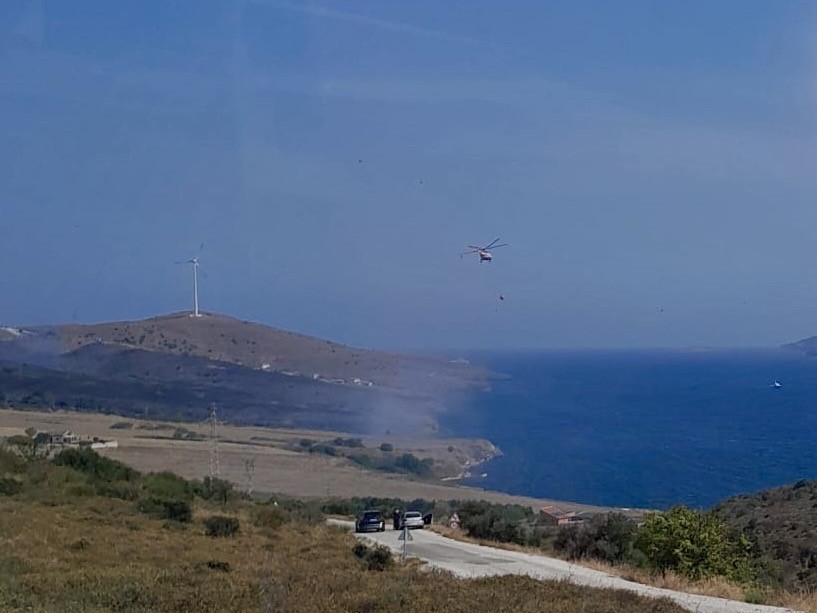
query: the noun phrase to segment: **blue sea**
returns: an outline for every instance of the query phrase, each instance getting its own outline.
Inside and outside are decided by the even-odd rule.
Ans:
[[[464,483],[509,493],[619,507],[664,508],[679,503],[705,509],[730,496],[817,477],[817,360],[786,349],[727,351],[678,351],[558,352],[468,355],[472,362],[486,365],[510,378],[492,383],[492,391],[462,398],[441,422],[444,434],[487,438],[499,446],[504,455],[477,468],[474,473],[487,473],[487,478],[474,477]]]

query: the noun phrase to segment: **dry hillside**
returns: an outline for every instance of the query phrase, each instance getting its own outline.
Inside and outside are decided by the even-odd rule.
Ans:
[[[428,357],[420,357],[353,348],[328,341],[222,315],[205,313],[201,318],[191,317],[189,313],[178,313],[139,321],[102,323],[89,325],[70,324],[48,329],[58,340],[61,351],[66,352],[99,343],[110,344],[175,355],[194,356],[260,369],[335,380],[371,382],[375,385],[395,389],[405,389],[418,383],[460,386],[484,382],[488,373],[463,363]]]

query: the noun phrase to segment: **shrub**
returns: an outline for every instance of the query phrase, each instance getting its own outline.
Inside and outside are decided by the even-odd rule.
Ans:
[[[26,465],[22,458],[16,453],[4,445],[0,445],[0,473],[21,473],[25,471]]]
[[[333,445],[354,448],[360,448],[364,447],[362,440],[359,438],[348,438],[336,437],[333,441]]]
[[[283,510],[276,506],[260,506],[253,509],[252,516],[253,525],[260,528],[264,528],[274,530],[278,528],[285,523],[287,519]]]
[[[410,453],[405,453],[394,460],[395,467],[404,471],[422,476],[430,476],[433,464],[433,460],[430,458],[420,459]]]
[[[221,571],[222,572],[231,572],[231,565],[227,562],[212,560],[206,561],[206,566],[208,569]]]
[[[16,448],[19,454],[26,460],[32,460],[36,458],[37,454],[37,444],[33,439],[25,435],[14,435],[6,438],[6,443]]]
[[[300,447],[304,448],[308,448],[312,446],[312,445],[316,442],[311,439],[301,439],[299,443]]]
[[[183,500],[188,501],[192,500],[194,493],[192,485],[185,479],[175,474],[168,471],[156,473],[152,473],[143,477],[143,488],[147,496],[158,499],[171,500]]]
[[[137,482],[129,481],[119,481],[115,482],[100,482],[96,484],[96,491],[99,495],[126,500],[135,500],[139,498],[141,492],[140,486]]]
[[[205,500],[213,500],[225,504],[237,496],[232,483],[226,480],[215,477],[208,477],[204,478],[199,488],[195,493]]]
[[[217,537],[227,537],[234,536],[239,530],[240,523],[237,518],[217,515],[206,518],[205,522],[206,536]]]
[[[337,456],[338,452],[334,446],[326,444],[316,444],[309,448],[310,453],[318,453],[331,456]]]
[[[133,481],[139,477],[139,473],[123,463],[100,455],[90,448],[64,449],[57,454],[52,461],[57,465],[70,467],[85,474],[93,481]]]
[[[752,579],[756,571],[753,567],[750,556],[751,544],[742,534],[736,538],[730,535],[725,524],[711,513],[702,513],[679,505],[666,512],[649,514],[637,537],[636,545],[644,554],[649,565],[656,570],[663,572],[671,569],[693,580],[713,576],[722,576],[735,581],[747,581]]]
[[[68,549],[75,551],[82,551],[87,549],[90,545],[89,541],[84,538],[80,538],[80,539],[68,545]]]
[[[131,429],[133,426],[133,422],[121,421],[115,423],[110,426],[110,429]]]
[[[189,503],[183,500],[171,500],[152,498],[144,498],[138,502],[137,507],[139,511],[158,519],[164,519],[184,523],[192,521],[192,510]]]
[[[0,494],[7,495],[14,495],[20,492],[23,488],[23,483],[13,478],[0,477]]]
[[[393,558],[390,549],[381,545],[370,547],[361,542],[357,542],[352,549],[354,555],[363,561],[367,570],[378,571],[383,571],[389,568],[393,565]]]
[[[583,524],[564,527],[559,530],[553,544],[555,550],[567,555],[570,559],[578,559],[588,557],[615,563],[633,560],[633,548],[635,540],[636,525],[620,513],[608,513],[595,516]]]
[[[467,502],[461,503],[458,509],[462,528],[472,537],[533,546],[540,546],[546,531],[533,529],[532,525],[535,521],[533,512],[530,508],[519,505],[499,505],[481,502]]]
[[[383,442],[379,447],[380,451],[385,453],[389,453],[393,451],[393,446],[391,443]]]

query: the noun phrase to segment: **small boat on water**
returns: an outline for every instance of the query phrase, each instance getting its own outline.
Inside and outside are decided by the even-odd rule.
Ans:
[[[776,379],[772,385],[773,388],[777,389],[782,387],[782,384],[778,382]]]

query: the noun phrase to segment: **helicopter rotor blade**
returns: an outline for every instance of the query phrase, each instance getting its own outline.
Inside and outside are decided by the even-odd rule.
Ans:
[[[495,245],[490,248],[491,250],[502,247],[508,246],[510,245],[506,243],[504,244]]]
[[[489,244],[485,247],[486,250],[490,249],[494,247],[496,243],[498,243],[500,239],[500,237],[498,237],[495,239]]]

